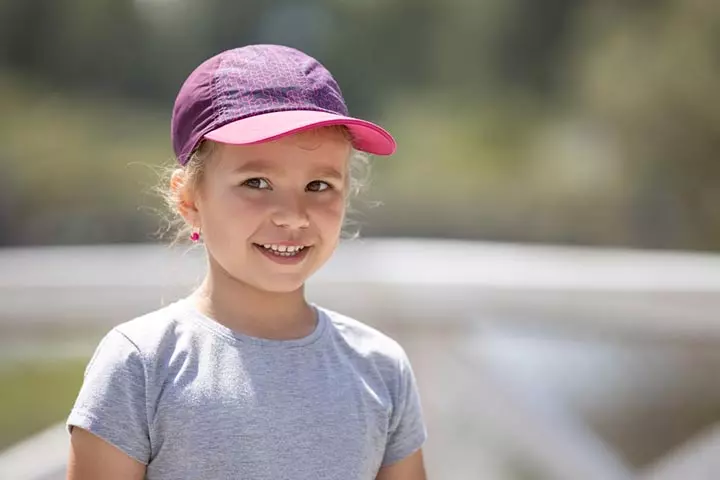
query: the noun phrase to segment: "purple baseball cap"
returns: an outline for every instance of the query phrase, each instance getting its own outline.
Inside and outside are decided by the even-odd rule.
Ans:
[[[315,59],[293,48],[276,45],[252,45],[225,51],[206,60],[189,75],[178,93],[173,110],[171,132],[173,147],[179,163],[185,165],[193,152],[204,138],[222,143],[245,145],[265,142],[307,129],[332,125],[345,125],[351,133],[354,148],[374,155],[391,155],[396,149],[395,140],[386,130],[368,121],[350,117],[339,87],[329,71]]]

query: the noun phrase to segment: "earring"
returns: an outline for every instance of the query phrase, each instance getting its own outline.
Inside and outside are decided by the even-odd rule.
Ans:
[[[199,231],[193,231],[190,235],[190,237],[191,241],[196,242],[198,242],[200,238],[200,229],[197,230]]]

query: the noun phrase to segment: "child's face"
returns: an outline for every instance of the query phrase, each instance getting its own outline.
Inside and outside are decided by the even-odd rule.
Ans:
[[[232,277],[262,290],[284,292],[297,290],[305,280],[328,260],[338,243],[344,218],[350,144],[340,135],[310,132],[282,138],[276,141],[248,146],[219,145],[207,165],[200,190],[194,199],[205,245],[213,262]],[[281,245],[280,250],[289,246],[306,247],[293,256],[274,253],[266,249],[270,245]]]

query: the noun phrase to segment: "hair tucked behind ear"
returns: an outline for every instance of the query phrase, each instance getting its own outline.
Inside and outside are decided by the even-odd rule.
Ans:
[[[192,231],[192,226],[188,224],[179,212],[179,205],[181,204],[180,191],[171,187],[172,176],[179,168],[183,170],[184,182],[184,188],[196,191],[202,186],[206,166],[216,149],[216,143],[209,141],[204,141],[192,154],[184,167],[179,167],[177,162],[163,169],[159,182],[155,189],[156,193],[161,197],[166,207],[166,211],[162,214],[164,226],[160,231],[160,237],[172,236],[171,245],[188,240]],[[368,155],[353,148],[348,161],[348,178],[346,202],[346,212],[343,238],[355,238],[359,236],[359,222],[348,218],[352,214],[357,213],[352,207],[352,201],[358,197],[366,188],[369,184],[370,176],[370,161]],[[348,129],[343,126],[327,126],[313,130],[313,133],[342,135],[348,142],[352,142],[352,137]],[[352,225],[353,232],[349,232],[346,228]]]
[[[180,213],[179,207],[182,201],[179,190],[172,188],[172,176],[179,169],[183,170],[184,180],[183,188],[197,191],[204,179],[205,168],[215,149],[214,142],[204,140],[192,154],[185,166],[180,167],[176,160],[173,165],[163,169],[159,182],[155,189],[156,193],[163,199],[166,209],[161,216],[165,225],[160,232],[161,237],[172,235],[171,246],[188,239],[192,231],[192,226],[187,223]]]

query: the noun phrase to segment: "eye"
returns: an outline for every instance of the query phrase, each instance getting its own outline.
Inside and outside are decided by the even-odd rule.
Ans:
[[[307,185],[306,190],[315,192],[319,192],[332,188],[332,186],[328,183],[324,181],[316,180],[311,182]]]
[[[251,178],[247,180],[241,185],[254,189],[267,189],[270,187],[268,181],[262,178]]]

